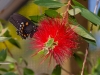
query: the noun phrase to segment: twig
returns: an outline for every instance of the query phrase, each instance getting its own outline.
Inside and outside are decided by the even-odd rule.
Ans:
[[[85,66],[88,53],[88,49],[86,49],[85,57],[83,63],[81,74],[82,75],[83,75]]]
[[[5,46],[6,47],[8,52],[12,58],[14,58],[13,54],[12,54],[7,45],[5,42],[3,42]],[[15,61],[14,65],[15,64],[17,71],[18,69],[19,75],[22,75],[18,65]]]
[[[67,4],[67,8],[64,14],[62,15],[64,16],[62,22],[62,24],[68,24],[68,13],[69,7],[71,4],[71,0],[69,0]]]

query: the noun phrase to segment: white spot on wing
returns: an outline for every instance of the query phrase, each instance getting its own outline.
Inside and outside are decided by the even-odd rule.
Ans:
[[[20,27],[22,26],[21,24]]]
[[[24,24],[22,21],[21,24]]]

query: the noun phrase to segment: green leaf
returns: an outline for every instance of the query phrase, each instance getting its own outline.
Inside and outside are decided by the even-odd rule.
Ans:
[[[100,17],[88,10],[83,8],[81,8],[81,15],[88,20],[93,23],[95,24],[93,25],[97,24],[95,25],[100,25]]]
[[[0,37],[0,42],[3,42],[7,40],[11,39],[11,37]]]
[[[49,37],[48,41],[46,42],[45,46],[48,48],[52,46],[54,42],[54,38]]]
[[[38,23],[41,19],[43,16],[44,15],[39,16],[39,15],[35,16],[29,16],[29,17],[33,22]]]
[[[24,62],[27,67],[28,65],[28,63],[24,58],[23,61]]]
[[[96,45],[95,39],[92,34],[89,33],[85,28],[80,25],[75,26],[77,25],[71,25],[71,27],[76,33],[82,37],[84,38],[82,39],[84,39],[89,43],[94,44],[92,45]]]
[[[61,69],[60,65],[57,65],[54,69],[52,73],[52,75],[61,75]]]
[[[78,55],[74,53],[74,56],[76,61],[80,68],[82,68],[83,61],[82,60]]]
[[[18,75],[12,72],[8,72],[3,75]]]
[[[85,54],[81,51],[77,51],[76,53],[80,55],[81,55]]]
[[[5,61],[5,60],[7,56],[7,50],[1,50],[0,53],[0,61]]]
[[[0,21],[0,34],[3,28],[2,24],[1,23]]]
[[[97,41],[86,38],[82,37],[85,41],[95,46],[97,46],[96,43],[96,42]]]
[[[76,15],[82,11],[78,8],[75,8],[73,9],[68,10],[68,13],[73,16]]]
[[[13,71],[15,69],[15,65],[16,64],[12,63],[10,64],[9,65],[9,71]]]
[[[6,69],[2,68],[0,68],[0,71],[4,72],[8,72]]]
[[[27,68],[24,68],[24,70],[23,74],[26,75],[34,75],[34,73],[31,69]]]
[[[46,10],[45,9],[45,14],[50,17],[54,18],[58,17],[62,17],[61,16],[57,11],[50,9]]]
[[[48,52],[48,50],[43,49],[39,51],[38,54],[42,55],[46,55]]]
[[[28,63],[24,58],[20,57],[18,61],[20,63],[24,62],[25,66],[28,66]]]
[[[12,38],[12,39],[7,40],[12,44],[18,48],[21,48],[20,43],[16,40]]]
[[[2,29],[2,30],[0,34],[0,36],[1,36],[6,33],[6,32],[8,29],[9,28],[6,28]]]
[[[73,24],[72,27],[74,31],[78,34],[85,40],[89,43],[93,44],[91,45],[96,45],[96,43],[95,39],[91,33],[85,29],[82,25],[78,24],[75,18],[76,17],[70,16],[69,18],[69,22],[71,22]],[[76,26],[75,27],[75,25],[76,25]],[[78,29],[77,30],[77,28],[78,28]]]
[[[44,6],[50,8],[58,8],[63,6],[65,5],[57,1],[49,0],[35,0],[34,3],[40,6]]]
[[[13,63],[17,62],[15,59],[10,56],[7,56],[5,60],[6,61],[11,62],[9,63]]]
[[[10,43],[19,48],[21,48],[21,47],[19,42],[13,38],[12,38],[8,40]],[[4,36],[8,37],[12,37],[11,36],[9,32],[10,31],[6,31],[6,34],[5,32]]]
[[[82,4],[75,0],[72,0],[72,1],[76,7],[77,6],[78,6],[82,8],[86,8],[86,7],[82,5]]]
[[[99,61],[97,61],[95,66],[93,66],[91,75],[100,75],[100,59],[97,60]]]

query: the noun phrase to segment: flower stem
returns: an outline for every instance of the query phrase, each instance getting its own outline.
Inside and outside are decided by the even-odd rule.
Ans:
[[[14,57],[10,50],[5,42],[3,42],[3,43],[7,49],[8,52],[13,59]],[[15,64],[17,71],[18,69],[19,75],[22,75],[18,65],[19,64],[15,62],[14,64]]]

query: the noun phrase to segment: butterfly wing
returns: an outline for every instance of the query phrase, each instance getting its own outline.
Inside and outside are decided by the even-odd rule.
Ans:
[[[10,16],[9,20],[17,29],[17,34],[19,35],[24,39],[25,39],[30,35],[31,38],[33,35],[37,30],[37,26],[35,24],[25,17],[19,14],[15,13],[14,14]]]

